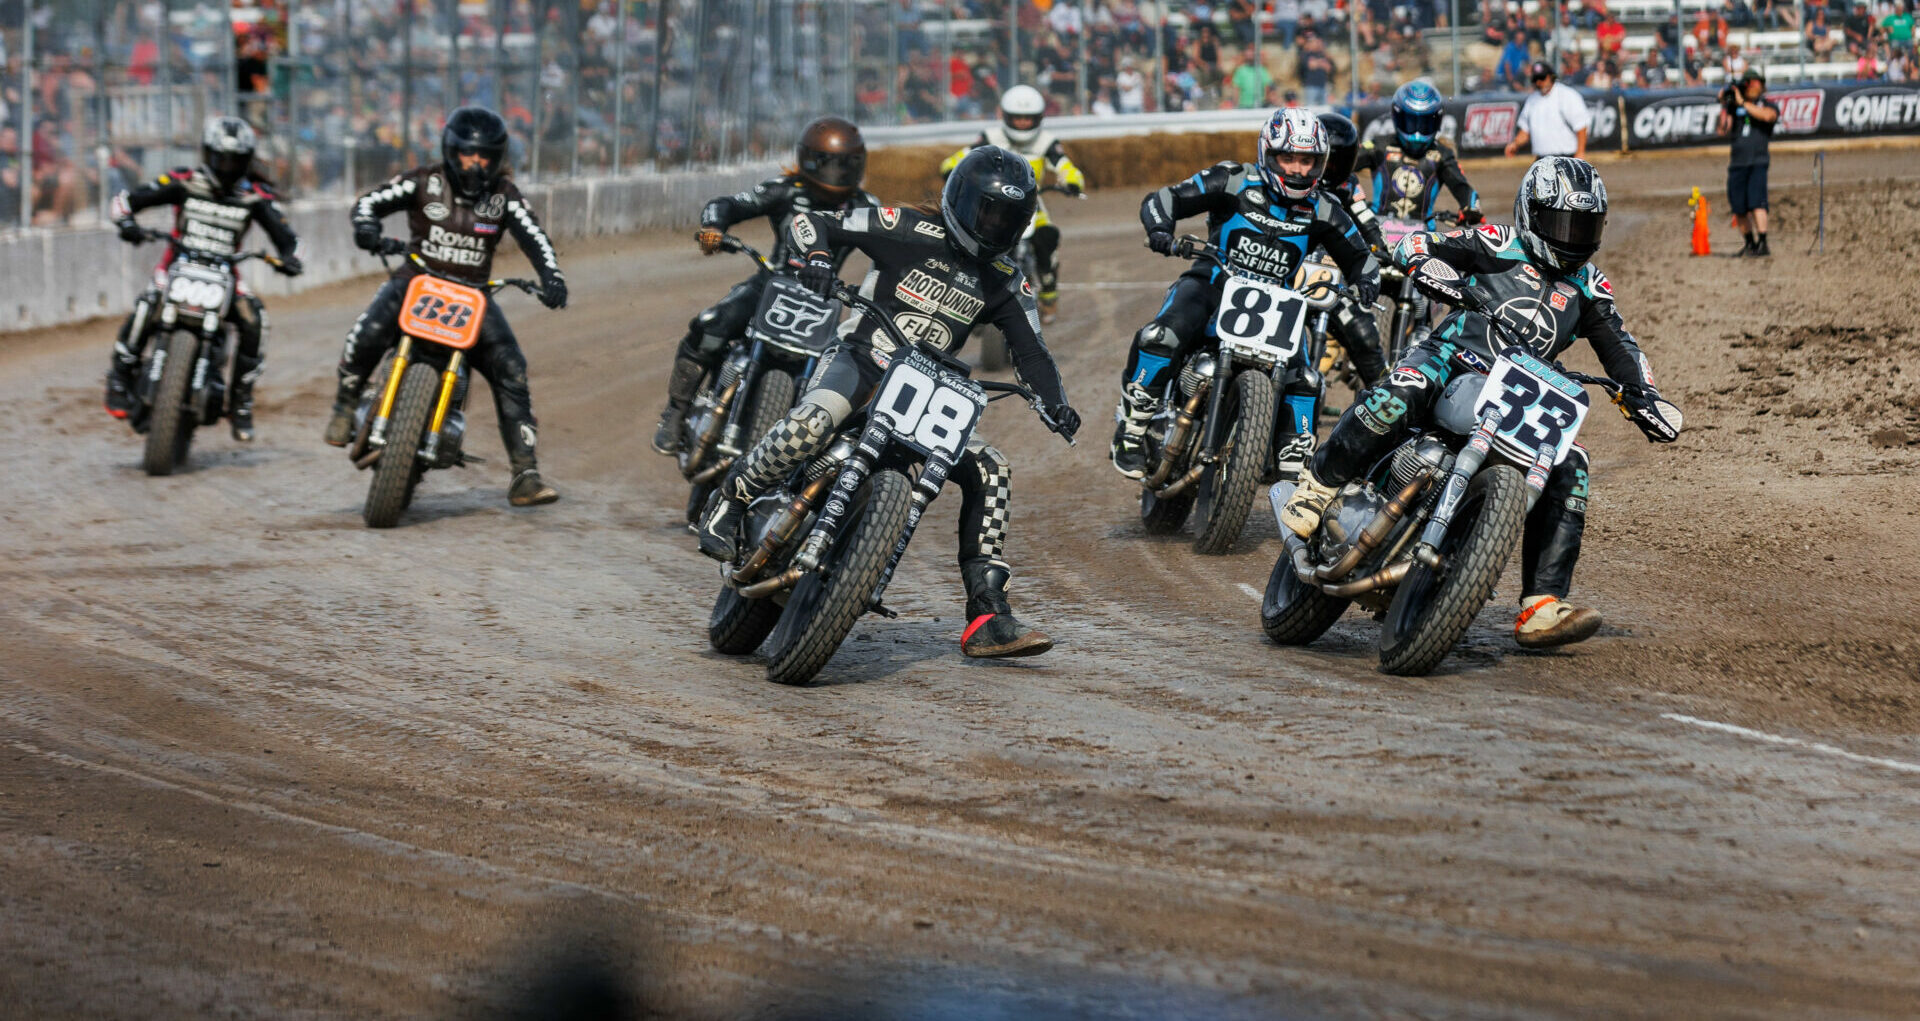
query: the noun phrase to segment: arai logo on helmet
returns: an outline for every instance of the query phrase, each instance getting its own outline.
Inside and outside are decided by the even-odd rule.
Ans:
[[[1011,184],[1002,184],[1000,187],[1001,192],[1007,197],[1013,200],[1018,201],[1023,200],[1026,194],[1023,189]]]
[[[1574,192],[1567,195],[1565,201],[1569,208],[1580,211],[1592,211],[1598,208],[1598,198],[1590,192]]]

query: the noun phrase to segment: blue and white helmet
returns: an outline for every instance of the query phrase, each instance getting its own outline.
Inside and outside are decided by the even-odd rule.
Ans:
[[[1422,156],[1432,145],[1440,130],[1443,118],[1443,100],[1437,88],[1425,80],[1416,79],[1403,84],[1396,89],[1391,101],[1391,114],[1397,139],[1402,149],[1414,157]]]
[[[1329,137],[1324,126],[1314,114],[1303,108],[1284,108],[1275,111],[1259,136],[1257,146],[1258,168],[1263,179],[1271,190],[1290,199],[1304,199],[1311,193],[1326,168],[1330,147]],[[1310,172],[1284,174],[1277,165],[1281,154],[1301,154],[1313,157]]]
[[[1607,191],[1596,170],[1588,162],[1574,157],[1557,156],[1540,159],[1529,168],[1517,191],[1514,210],[1515,228],[1526,251],[1535,262],[1565,274],[1573,273],[1593,257],[1601,245],[1608,209]]]

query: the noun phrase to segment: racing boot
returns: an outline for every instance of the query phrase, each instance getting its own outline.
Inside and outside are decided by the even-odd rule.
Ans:
[[[1761,233],[1750,254],[1752,257],[1763,258],[1770,257],[1771,254],[1766,233]]]
[[[1129,479],[1143,479],[1148,472],[1149,452],[1146,436],[1149,423],[1158,410],[1158,403],[1141,389],[1131,385],[1123,389],[1123,398],[1115,410],[1116,427],[1111,450],[1111,458],[1117,471]]]
[[[744,497],[736,499],[732,494],[740,489],[736,480],[729,478],[710,497],[695,526],[701,554],[730,565],[738,558],[738,538],[746,501]]]
[[[1042,292],[1037,299],[1041,325],[1047,325],[1053,323],[1057,316],[1058,292]]]
[[[242,382],[235,385],[229,396],[230,409],[228,413],[231,435],[237,442],[252,442],[255,437],[255,431],[253,417],[253,393],[251,384]]]
[[[1039,655],[1054,647],[1050,636],[1023,623],[1012,613],[1004,592],[1011,577],[1009,568],[1000,562],[988,560],[962,563],[962,574],[968,597],[966,608],[968,623],[961,637],[961,647],[964,655],[971,658],[1012,658]]]
[[[1514,634],[1517,644],[1529,648],[1550,648],[1580,642],[1592,637],[1602,624],[1602,617],[1597,611],[1587,607],[1577,607],[1551,595],[1532,595],[1522,597]]]
[[[1315,436],[1310,433],[1300,433],[1290,438],[1275,454],[1275,468],[1277,479],[1284,481],[1298,481],[1315,451]]]
[[[106,411],[112,418],[125,420],[129,416],[135,405],[135,399],[132,391],[133,383],[133,369],[138,366],[123,366],[117,359],[107,375],[104,405]]]
[[[560,495],[555,488],[543,481],[536,467],[530,464],[517,469],[509,489],[508,496],[510,504],[516,508],[549,504],[558,500]]]
[[[685,415],[707,370],[698,362],[683,356],[676,359],[668,387],[668,403],[662,414],[652,440],[652,448],[657,454],[672,455],[682,450]]]
[[[1281,524],[1303,540],[1310,538],[1318,527],[1327,504],[1337,492],[1337,488],[1324,484],[1314,473],[1311,466],[1303,465],[1300,471],[1296,488],[1281,512]]]
[[[324,433],[324,442],[334,447],[345,447],[352,441],[355,427],[354,417],[360,395],[359,380],[342,379],[339,383],[329,422]]]

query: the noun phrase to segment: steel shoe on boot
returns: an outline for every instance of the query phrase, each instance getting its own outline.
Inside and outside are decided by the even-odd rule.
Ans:
[[[702,554],[726,564],[732,564],[738,557],[738,536],[744,509],[740,503],[726,495],[726,482],[710,497],[695,526],[695,531],[699,538],[699,549]]]
[[[1533,595],[1522,598],[1514,634],[1517,644],[1530,648],[1548,648],[1580,642],[1592,637],[1601,626],[1602,618],[1598,611],[1585,607],[1576,607],[1552,595]]]
[[[670,403],[662,413],[659,423],[653,436],[651,446],[658,455],[676,455],[683,447],[683,431],[686,407]]]
[[[517,507],[523,507],[549,504],[558,500],[560,496],[558,491],[543,481],[537,469],[529,467],[518,472],[513,479],[508,495],[510,505]]]
[[[106,377],[106,387],[104,404],[106,412],[115,419],[127,419],[136,404],[129,381],[116,368]]]
[[[971,658],[1017,658],[1043,654],[1053,647],[1053,640],[1044,632],[1028,627],[1010,612],[991,612],[972,617],[961,638],[961,646],[964,655]]]
[[[1303,540],[1310,538],[1318,527],[1327,504],[1337,492],[1336,488],[1328,486],[1319,480],[1310,467],[1303,467],[1300,471],[1295,491],[1281,511],[1281,522],[1285,527]]]

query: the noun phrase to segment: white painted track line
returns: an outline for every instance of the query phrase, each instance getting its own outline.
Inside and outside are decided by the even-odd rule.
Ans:
[[[1238,587],[1244,592],[1256,600],[1262,600],[1264,596],[1262,592],[1251,585],[1246,583],[1240,583]]]
[[[1706,729],[1728,733],[1768,743],[1805,749],[1854,761],[1920,775],[1920,764],[1859,754],[1826,744],[1762,732],[1739,726],[1707,720],[1676,713],[1663,713],[1662,718]]]

